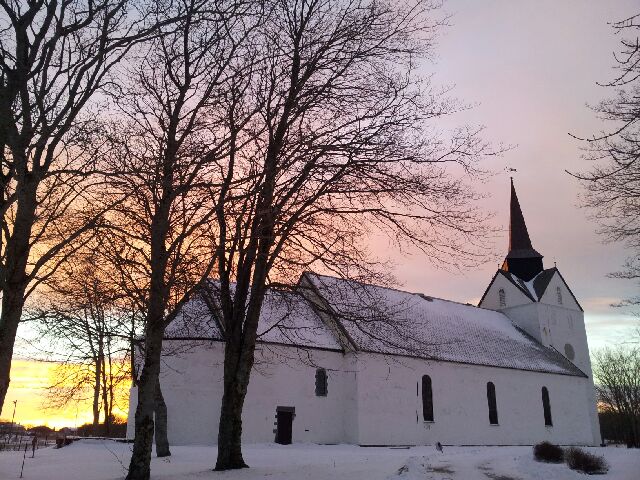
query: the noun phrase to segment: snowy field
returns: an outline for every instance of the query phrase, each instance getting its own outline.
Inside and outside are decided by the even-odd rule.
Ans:
[[[245,459],[253,468],[229,472],[212,472],[216,454],[216,447],[173,447],[170,459],[152,459],[152,479],[213,479],[236,480],[260,479],[281,480],[310,480],[331,479],[354,480],[515,480],[585,479],[584,475],[571,471],[563,464],[558,465],[544,464],[533,461],[531,447],[445,447],[444,453],[439,453],[433,447],[391,448],[364,448],[348,445],[326,446],[298,444],[286,446],[266,444],[245,446]],[[106,480],[123,478],[130,453],[131,445],[109,441],[83,440],[59,450],[48,448],[37,451],[34,459],[26,458],[23,478],[34,480]],[[605,456],[611,467],[609,473],[598,478],[610,480],[640,480],[640,450],[611,448],[588,448],[593,452]],[[6,480],[19,477],[23,454],[16,452],[0,452],[0,480]]]

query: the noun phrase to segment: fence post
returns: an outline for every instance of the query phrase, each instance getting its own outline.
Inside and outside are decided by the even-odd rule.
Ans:
[[[23,472],[26,455],[28,445],[26,443],[25,446],[23,457],[23,460],[21,469],[20,478],[23,478]]]

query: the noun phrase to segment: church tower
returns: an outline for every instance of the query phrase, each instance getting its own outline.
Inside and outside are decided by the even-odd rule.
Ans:
[[[518,326],[545,346],[556,349],[585,373],[590,373],[591,369],[584,320],[583,310],[570,288],[556,267],[545,269],[542,262],[543,256],[533,247],[512,179],[510,197],[510,220],[508,252],[501,268],[497,271],[479,303],[479,307],[503,312]]]
[[[585,392],[593,406],[590,414],[595,445],[600,443],[599,425],[595,404],[595,390],[593,386],[591,366],[584,319],[584,311],[556,266],[544,270],[541,254],[533,248],[512,179],[511,184],[509,241],[508,252],[502,266],[495,274],[479,303],[479,307],[502,312],[517,326],[539,342],[542,346],[556,350],[583,372],[586,378]]]

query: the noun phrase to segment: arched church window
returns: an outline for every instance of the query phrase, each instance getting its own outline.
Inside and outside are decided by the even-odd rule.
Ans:
[[[546,427],[547,426],[553,426],[552,419],[550,405],[549,395],[547,387],[542,387],[542,398],[544,417]]]
[[[561,287],[559,285],[557,288],[556,286],[557,302],[560,306],[561,305],[563,304],[562,293]]]
[[[500,307],[506,307],[506,295],[505,290],[501,288],[498,292],[499,298],[499,303]]]
[[[574,360],[575,356],[575,352],[574,349],[571,344],[567,343],[566,343],[564,347],[565,354],[568,359],[570,360]]]
[[[327,374],[325,369],[320,368],[316,370],[315,381],[315,392],[316,396],[327,396],[328,390],[328,381]]]
[[[487,397],[489,412],[489,416],[490,424],[494,425],[498,425],[498,418],[496,398],[495,385],[491,382],[487,382]]]
[[[427,375],[422,375],[422,396],[423,416],[423,420],[429,422],[434,421],[433,407],[432,386],[431,378]]]

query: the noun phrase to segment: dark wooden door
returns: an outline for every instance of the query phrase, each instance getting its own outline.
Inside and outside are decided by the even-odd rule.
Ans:
[[[287,411],[277,411],[277,428],[276,443],[287,445],[292,443],[292,430],[293,412]]]

